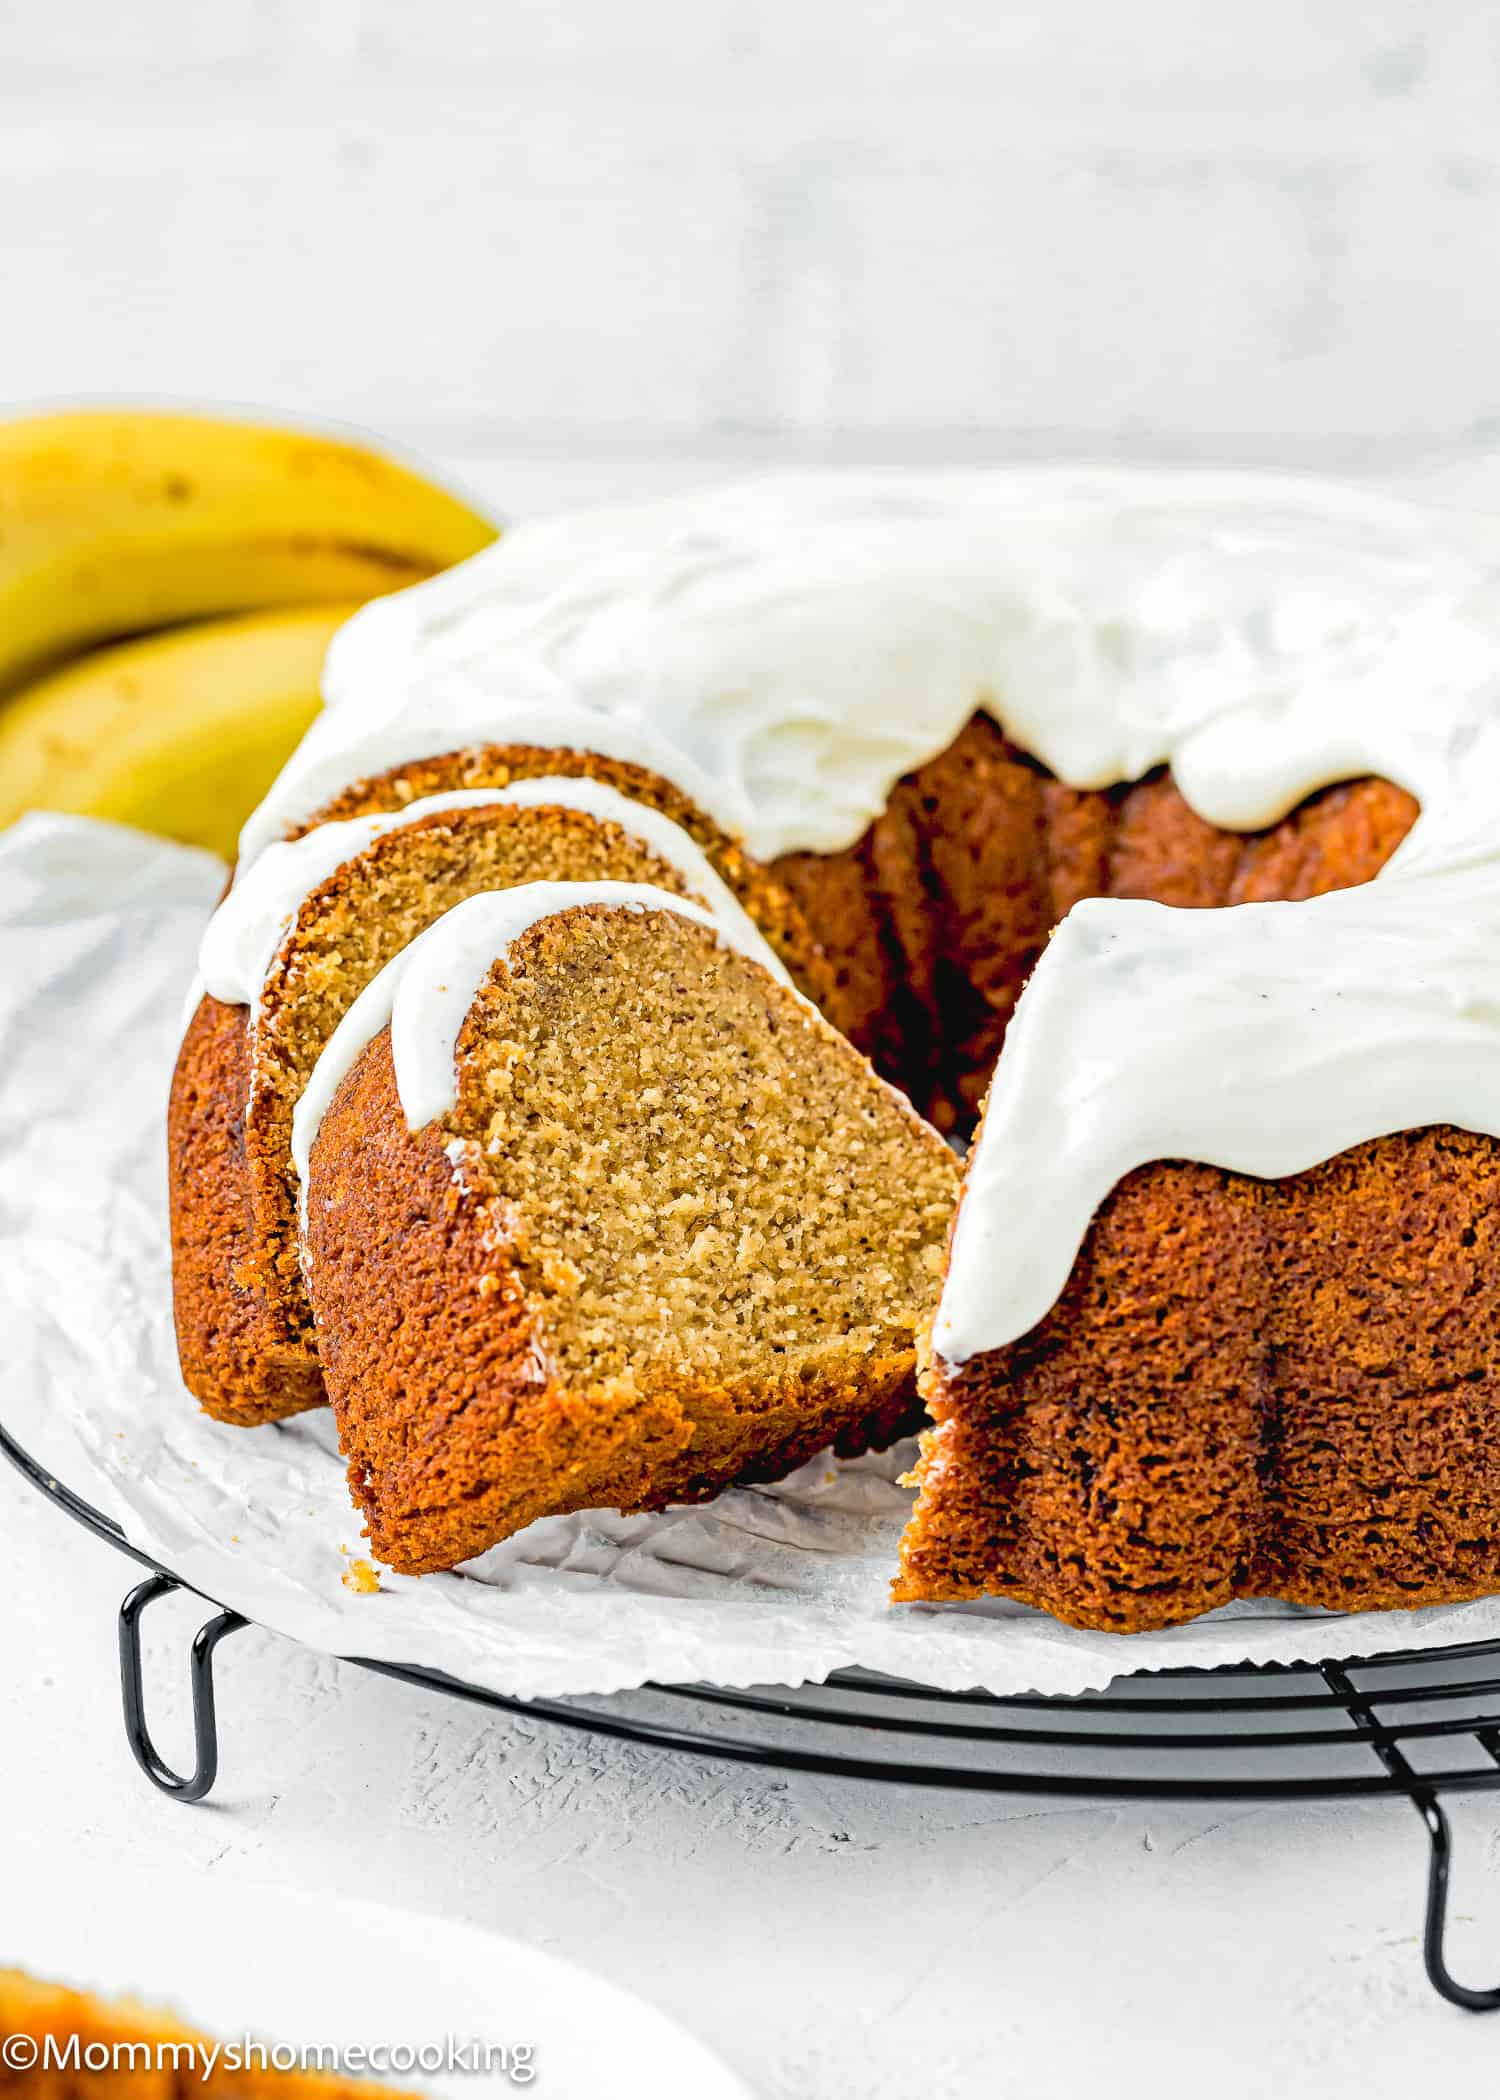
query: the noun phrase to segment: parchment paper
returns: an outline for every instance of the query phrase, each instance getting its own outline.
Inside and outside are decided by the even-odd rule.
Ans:
[[[378,1594],[353,1594],[340,1578],[365,1549],[326,1413],[252,1431],[219,1426],[197,1412],[178,1375],[170,1312],[163,1113],[198,936],[225,877],[212,857],[87,820],[34,816],[0,838],[0,1320],[8,1358],[0,1421],[68,1485],[118,1520],[131,1540],[210,1598],[324,1651],[423,1665],[523,1698],[618,1690],[654,1680],[797,1684],[854,1664],[951,1688],[1059,1692],[1098,1688],[1127,1669],[1342,1656],[1500,1636],[1500,1602],[1347,1617],[1248,1603],[1167,1633],[1126,1637],[1078,1632],[1018,1606],[890,1607],[885,1598],[910,1494],[895,1484],[913,1448],[845,1464],[819,1459],[775,1487],[729,1492],[709,1506],[639,1518],[602,1513],[545,1521],[455,1573],[410,1580],[382,1570]],[[74,1550],[69,1528],[58,1523],[59,1560]]]

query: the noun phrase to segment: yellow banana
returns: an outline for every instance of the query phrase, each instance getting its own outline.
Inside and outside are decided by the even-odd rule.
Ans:
[[[410,584],[479,550],[496,536],[494,525],[419,475],[361,445],[317,434],[181,413],[100,408],[0,421],[0,693],[88,646],[187,620],[277,605],[368,598]]]
[[[95,652],[27,689],[0,710],[0,826],[31,809],[59,810],[113,819],[233,857],[239,827],[318,710],[321,664],[329,638],[356,607],[347,602],[258,613],[200,623]]]

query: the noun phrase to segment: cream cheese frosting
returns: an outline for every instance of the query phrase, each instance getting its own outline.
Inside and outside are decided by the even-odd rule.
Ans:
[[[670,911],[711,928],[720,940],[768,968],[770,952],[752,927],[747,938],[692,901],[649,885],[604,881],[596,883],[539,882],[473,896],[441,916],[376,976],[345,1013],[316,1064],[294,1112],[292,1149],[305,1217],[310,1153],[323,1117],[342,1081],[380,1031],[389,1025],[398,1093],[409,1128],[417,1131],[452,1109],[456,1100],[455,1048],[462,1023],[495,962],[534,925],[567,910],[600,905],[636,912]]]
[[[694,840],[665,814],[638,802],[605,783],[579,776],[540,776],[492,789],[455,790],[421,798],[396,811],[319,825],[298,839],[273,843],[243,869],[206,928],[198,957],[202,988],[224,1003],[246,1004],[257,1014],[267,972],[304,902],[336,870],[384,836],[445,812],[489,806],[566,808],[618,826],[684,877],[691,892],[743,942],[757,943],[767,967],[784,981],[789,981],[779,959],[764,945],[747,914]]]
[[[1500,929],[1500,521],[1438,513],[1335,484],[1245,474],[1042,469],[972,475],[786,476],[657,505],[528,523],[458,569],[367,607],[336,636],[325,673],[326,710],[245,830],[249,861],[357,777],[479,742],[538,742],[632,760],[667,775],[761,857],[848,848],[884,806],[895,781],[944,749],[977,708],[1068,784],[1100,789],[1166,764],[1197,814],[1226,829],[1259,829],[1336,780],[1374,773],[1406,787],[1422,806],[1418,821],[1376,884],[1315,902],[1194,912],[1106,899],[1079,906],[1046,949],[1009,1030],[961,1210],[934,1341],[950,1362],[1016,1338],[1056,1300],[1096,1206],[1123,1173],[1153,1157],[1189,1157],[1258,1174],[1289,1175],[1388,1130],[1450,1120],[1500,1137],[1500,991],[1486,953]]]
[[[1065,782],[1099,788],[1168,763],[1189,803],[1209,821],[1235,829],[1268,825],[1329,781],[1375,771],[1431,802],[1452,786],[1454,715],[1492,682],[1500,650],[1500,526],[1314,481],[1189,471],[1039,469],[951,475],[783,476],[659,504],[525,522],[467,564],[366,607],[334,637],[325,672],[326,710],[243,834],[247,859],[355,779],[406,759],[495,740],[570,742],[666,771],[760,857],[849,847],[884,806],[894,781],[945,747],[979,705]]]

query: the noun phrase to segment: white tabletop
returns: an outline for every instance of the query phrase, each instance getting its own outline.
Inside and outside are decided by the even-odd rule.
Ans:
[[[1477,2020],[1442,2005],[1423,1979],[1419,1941],[1427,1839],[1401,1802],[1283,1808],[1094,1806],[901,1792],[713,1765],[473,1710],[246,1631],[219,1650],[222,1775],[210,1803],[187,1808],[157,1796],[131,1764],[119,1722],[113,1615],[133,1568],[6,1474],[0,1481],[8,1601],[0,1613],[0,1718],[7,1840],[34,1852],[365,1896],[514,1934],[641,1993],[719,2051],[758,2093],[784,2100],[908,2100],[908,2096],[1143,2094],[1380,2096],[1493,2082],[1500,2059],[1500,2016]],[[1500,1802],[1460,1800],[1451,1962],[1465,1980],[1500,1984]],[[470,474],[510,511],[678,486],[714,464],[495,462]],[[186,1642],[200,1612],[175,1598],[147,1620],[153,1725],[167,1754],[187,1759]],[[1449,494],[1483,493],[1472,476]]]

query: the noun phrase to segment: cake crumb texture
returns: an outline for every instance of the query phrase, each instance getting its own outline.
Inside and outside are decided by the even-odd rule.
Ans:
[[[540,923],[490,973],[458,1038],[459,1100],[452,1116],[413,1135],[401,1116],[388,1032],[371,1045],[334,1098],[312,1152],[307,1267],[321,1350],[353,1488],[378,1556],[405,1573],[452,1565],[540,1515],[599,1505],[642,1510],[713,1493],[735,1480],[777,1477],[833,1442],[853,1451],[897,1432],[913,1404],[917,1332],[934,1307],[959,1168],[948,1148],[807,1004],[693,921],[594,905]]]

